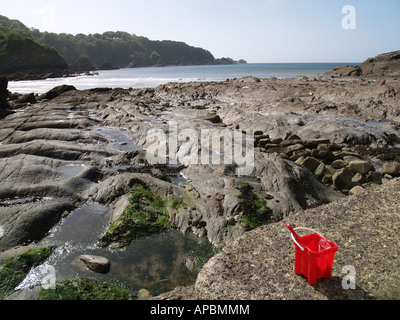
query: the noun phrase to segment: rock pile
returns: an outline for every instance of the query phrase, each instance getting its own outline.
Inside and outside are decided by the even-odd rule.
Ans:
[[[357,187],[373,183],[377,184],[381,184],[383,176],[387,178],[391,178],[397,175],[400,169],[400,164],[394,163],[384,163],[384,169],[380,172],[376,171],[374,164],[369,160],[365,159],[345,144],[341,144],[331,143],[329,139],[322,138],[302,140],[297,134],[287,134],[284,139],[280,138],[271,139],[268,135],[265,135],[260,132],[256,132],[255,139],[255,146],[257,151],[277,155],[284,159],[292,161],[312,172],[321,182],[345,193],[349,192],[353,193],[358,190],[363,190]]]

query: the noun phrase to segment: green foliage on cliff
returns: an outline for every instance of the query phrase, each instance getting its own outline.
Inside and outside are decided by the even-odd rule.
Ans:
[[[89,57],[87,55],[83,55],[79,57],[78,58],[73,65],[70,66],[70,69],[75,70],[81,72],[86,71],[90,71],[95,70],[95,68],[92,64]]]
[[[25,37],[32,37],[31,30],[24,25],[23,23],[18,20],[12,20],[0,15],[0,34],[17,33]]]
[[[49,46],[40,44],[34,40],[17,33],[5,34],[0,35],[0,74],[8,76],[19,72],[28,73],[47,72],[62,71],[67,69],[68,67],[65,61],[55,49]]]
[[[161,64],[162,62],[162,57],[155,51],[154,50],[150,56],[150,59],[151,63],[155,65],[157,64]]]
[[[218,65],[222,65],[239,64],[247,64],[247,62],[245,60],[241,59],[238,61],[232,60],[234,59],[227,57],[229,58],[224,57],[223,58],[217,59],[215,59],[215,64]]]
[[[174,65],[187,65],[210,64],[214,64],[214,58],[210,52],[200,48],[195,48],[181,42],[167,41],[152,41],[144,37],[139,37],[135,35],[119,31],[117,32],[106,32],[102,34],[78,34],[74,36],[68,34],[40,33],[37,38],[40,43],[44,43],[56,48],[70,65],[81,55],[87,55],[92,63],[97,67],[101,65],[106,61],[118,67],[135,67],[152,66],[157,64]]]

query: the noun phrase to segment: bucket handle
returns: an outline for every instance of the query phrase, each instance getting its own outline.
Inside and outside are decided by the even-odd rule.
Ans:
[[[294,228],[294,230],[304,230],[312,232],[316,234],[319,234],[321,237],[326,238],[323,235],[318,232],[314,230],[309,228],[299,227],[298,228]],[[291,236],[295,244],[304,252],[305,250],[305,248],[301,246],[295,238],[292,232],[291,235]]]

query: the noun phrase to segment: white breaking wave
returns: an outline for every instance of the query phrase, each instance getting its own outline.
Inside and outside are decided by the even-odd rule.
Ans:
[[[141,68],[98,71],[96,75],[84,75],[73,77],[57,78],[41,80],[27,81],[10,81],[8,85],[9,91],[23,94],[30,93],[42,94],[57,86],[65,84],[74,86],[79,90],[83,90],[97,88],[149,88],[170,82],[190,82],[195,81],[199,82],[208,81],[219,82],[227,79],[240,78],[246,76],[252,76],[262,78],[274,77],[281,78],[288,78],[300,75],[307,76],[315,76],[329,71],[343,64],[249,64],[246,65],[204,66],[189,66],[173,67],[151,68]]]
[[[71,78],[59,78],[30,81],[17,81],[9,82],[8,89],[10,92],[24,94],[30,93],[41,94],[47,92],[57,86],[64,85],[71,85],[75,87],[79,90],[86,90],[96,88],[122,88],[126,89],[133,88],[146,88],[157,87],[158,85],[165,84],[169,82],[181,82],[202,81],[197,78],[182,78],[178,79],[174,78],[101,78],[98,76],[78,76]]]

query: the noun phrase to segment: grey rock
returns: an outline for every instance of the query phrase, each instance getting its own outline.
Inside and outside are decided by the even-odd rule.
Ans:
[[[362,75],[365,76],[385,76],[387,77],[399,75],[398,71],[400,66],[400,50],[392,52],[381,54],[373,58],[368,59],[361,65]]]
[[[40,241],[48,232],[61,218],[64,213],[72,210],[75,208],[74,203],[69,199],[63,198],[55,200],[48,200],[44,199],[37,201],[28,203],[21,205],[12,205],[5,207],[1,207],[0,224],[4,230],[4,236],[0,240],[0,250],[6,250],[25,243],[30,243],[33,241]]]
[[[392,176],[393,177],[398,177],[400,174],[400,163],[396,162],[388,162],[383,164],[381,174],[382,172],[382,175],[388,174]]]
[[[375,183],[377,184],[381,184],[382,182],[382,173],[380,172],[369,172],[366,177],[366,181],[369,182]]]
[[[43,100],[50,100],[54,99],[62,94],[66,92],[78,90],[73,86],[69,85],[62,85],[52,89],[46,93],[40,96],[40,99]]]
[[[79,258],[85,265],[88,269],[96,273],[107,274],[110,270],[110,260],[104,257],[97,256],[91,255],[81,255]]]
[[[334,161],[333,161],[331,165],[332,165],[333,168],[338,169],[344,168],[347,167],[347,162],[346,162],[343,160],[336,160]]]
[[[185,288],[178,288],[168,294],[168,298],[180,297],[180,299],[235,300],[275,300],[279,299],[292,300],[374,300],[378,297],[397,297],[399,277],[398,272],[398,260],[392,257],[400,254],[400,248],[397,231],[393,226],[399,223],[400,180],[396,179],[384,185],[364,191],[336,202],[313,209],[309,209],[289,218],[283,222],[267,225],[244,235],[228,246],[205,265],[197,278],[195,285]],[[285,224],[287,220],[293,226],[306,226],[318,231],[339,246],[333,265],[332,276],[330,280],[319,280],[315,286],[311,286],[304,277],[296,275],[293,270],[295,249]],[[353,290],[343,290],[342,283],[343,277],[342,268],[351,264],[357,271],[357,288]],[[384,272],[392,281],[382,281],[378,275]],[[381,235],[377,242],[376,232]]]
[[[349,164],[349,170],[353,172],[354,173],[366,174],[371,171],[373,171],[375,170],[373,166],[369,161],[358,160],[356,161],[351,161]]]
[[[310,172],[314,172],[318,167],[321,163],[320,161],[315,158],[311,156],[312,157],[309,157],[305,158],[301,165],[308,169]]]
[[[268,149],[271,148],[275,147],[279,147],[279,144],[272,144],[270,140],[271,139],[261,139],[260,141],[259,139],[258,146],[260,147]]]
[[[311,154],[313,157],[325,160],[331,161],[335,158],[332,152],[328,149],[329,150],[314,149]]]
[[[222,123],[222,121],[220,117],[221,116],[215,115],[209,115],[205,116],[199,118],[202,120],[210,121],[210,122],[215,124]]]
[[[339,170],[333,175],[332,179],[334,187],[340,190],[347,190],[351,187],[352,183],[352,178],[353,176],[350,170],[346,168],[344,168]]]
[[[138,295],[137,300],[145,301],[153,299],[152,298],[152,296],[150,292],[146,289],[141,289],[138,291]]]
[[[302,150],[305,148],[302,144],[298,143],[293,145],[288,146],[288,149],[292,152]]]
[[[4,300],[19,301],[36,301],[42,288],[41,286],[36,286],[32,288],[25,288],[17,291],[10,295],[5,298],[4,299]]]
[[[350,190],[349,191],[349,195],[354,195],[356,194],[364,191],[364,188],[360,186],[357,186],[355,187]]]
[[[266,152],[269,153],[276,153],[281,154],[281,153],[285,154],[289,154],[291,152],[290,148],[286,147],[273,147],[266,149]]]
[[[360,76],[362,72],[360,66],[353,66],[345,65],[347,66],[338,67],[327,73],[327,75],[331,75],[343,77],[354,76]]]
[[[357,173],[353,176],[352,181],[353,183],[357,185],[360,185],[366,182],[366,177],[363,175],[359,173]]]
[[[324,176],[326,169],[326,165],[323,163],[321,163],[317,168],[314,173],[318,178],[322,178]]]
[[[291,135],[287,137],[288,138],[284,140],[290,140],[288,141],[294,140],[301,141],[301,139],[298,135],[294,134],[291,134]]]

